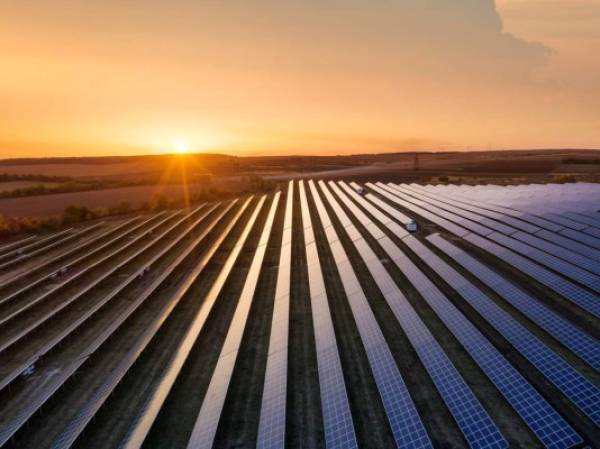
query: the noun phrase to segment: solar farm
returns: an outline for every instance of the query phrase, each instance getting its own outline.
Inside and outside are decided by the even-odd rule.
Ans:
[[[278,192],[198,205],[187,209],[106,221],[0,245],[0,447],[26,449],[106,448],[209,449],[213,448],[310,449],[394,448],[407,449],[600,448],[600,183],[495,186],[428,185],[311,180],[282,183]]]

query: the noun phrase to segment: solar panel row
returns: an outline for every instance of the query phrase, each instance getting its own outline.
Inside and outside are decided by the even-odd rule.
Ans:
[[[213,444],[227,394],[249,315],[271,231],[281,192],[277,192],[274,197],[256,249],[241,293],[216,365],[187,445],[187,449],[211,449]],[[266,197],[264,195],[256,208],[243,234],[244,240],[254,224]],[[240,251],[244,242],[238,242]]]
[[[258,431],[257,444],[257,449],[276,449],[285,447],[286,407],[289,322],[291,267],[291,249],[293,230],[293,211],[294,183],[290,181],[288,187],[281,248],[270,339],[269,344]]]
[[[581,442],[581,438],[571,427],[471,323],[419,269],[405,256],[401,260],[392,259],[448,328],[463,346],[516,411],[547,448],[568,448]],[[401,239],[405,242],[415,239],[412,235],[408,235]],[[390,245],[382,246],[387,252]]]
[[[119,449],[140,449],[173,385],[207,320],[231,270],[233,262],[226,263],[205,298],[193,321],[187,330],[164,370],[141,406],[136,412],[119,444]],[[248,198],[235,214],[220,235],[202,257],[184,284],[180,286],[173,296],[175,304],[187,294],[188,290],[196,281],[203,272],[206,266],[236,225],[250,203],[252,198]],[[235,258],[239,253],[241,245],[233,247]],[[229,209],[223,211],[223,216]]]
[[[532,334],[523,326],[495,303],[490,298],[414,237],[410,236],[404,240],[407,245],[448,284],[455,290],[487,321],[523,355],[530,362],[567,397],[594,422],[600,423],[600,391],[589,381],[564,360]]]
[[[75,416],[72,417],[67,425],[51,443],[50,449],[69,449],[116,387],[139,357],[168,317],[205,266],[206,261],[195,267],[190,277],[186,278],[184,283],[173,296],[167,305],[151,325],[146,327],[143,332],[135,341],[128,351],[119,361],[108,376],[104,378],[102,383],[80,407]],[[185,257],[205,238],[225,214],[232,205],[221,212],[217,218],[212,221],[194,241],[192,245],[181,255]],[[148,297],[156,290],[157,284],[155,284],[155,288],[147,291]],[[179,262],[183,261],[182,257]]]
[[[431,443],[400,373],[375,317],[346,252],[340,241],[332,223],[326,230],[329,244],[333,252],[343,286],[369,362],[397,447],[402,449],[431,448]],[[319,184],[329,204],[334,209],[335,215],[340,221],[344,230],[350,235],[357,234],[353,242],[370,271],[377,268],[383,269],[377,258],[360,235],[357,230],[323,183]],[[324,222],[331,223],[328,214],[312,181],[310,181],[311,190],[320,216]],[[482,433],[487,430],[482,425]]]
[[[482,238],[473,234],[468,234],[463,238],[476,246],[485,250],[509,264],[560,294],[580,307],[598,317],[600,317],[600,303],[597,299],[597,295],[587,291],[556,274],[542,267],[512,251],[493,242]]]
[[[95,282],[89,284],[75,294],[61,302],[60,306],[51,310],[38,319],[20,328],[9,338],[5,338],[1,347],[2,352],[20,340],[67,307],[83,297],[104,279],[115,273],[149,248],[157,244],[165,237],[197,212],[193,211],[178,221],[154,239],[137,251],[130,255],[123,261],[111,267],[107,273]],[[109,292],[102,301],[89,308],[76,320],[63,327],[60,333],[49,339],[45,340],[43,345],[21,359],[16,365],[11,367],[8,371],[2,370],[2,376],[0,380],[0,389],[7,385],[39,358],[59,343],[82,323],[89,318],[106,303],[110,301],[121,291],[137,278],[139,272],[131,275],[123,282]],[[123,250],[143,237],[138,235],[118,250]],[[48,295],[56,290],[52,289],[36,298],[36,302],[43,301]],[[160,226],[169,219],[168,217],[156,224],[153,228]],[[109,260],[116,252],[107,256],[104,260]],[[93,268],[98,265],[94,263],[89,268]],[[203,214],[201,221],[207,214]],[[100,260],[98,264],[104,261]]]
[[[450,194],[455,197],[459,194],[468,195],[469,199],[476,199],[482,201],[487,207],[500,206],[507,210],[513,210],[519,213],[526,211],[548,221],[553,222],[572,229],[581,231],[589,226],[581,221],[579,215],[589,216],[589,209],[599,206],[593,199],[598,197],[598,187],[593,184],[578,183],[571,185],[559,185],[555,184],[541,185],[495,186],[491,185],[474,187],[470,186],[429,186],[429,189],[438,192]],[[548,197],[554,198],[552,202],[547,201]],[[568,218],[567,214],[576,212]]]
[[[445,203],[456,205],[458,207],[449,210],[463,209],[470,210],[484,216],[490,216],[495,219],[509,224],[510,226],[500,225],[493,220],[482,221],[485,219],[477,218],[476,214],[471,214],[471,219],[487,226],[501,233],[526,243],[531,246],[542,250],[550,254],[561,258],[573,264],[596,274],[600,273],[598,264],[584,256],[575,253],[551,242],[557,234],[550,231],[545,232],[551,237],[549,242],[531,235],[542,230],[538,227],[532,226],[515,218],[505,216],[499,213],[486,211],[485,209],[473,207],[450,199],[438,200],[439,196],[435,196],[424,189],[413,187],[412,191],[417,198],[427,198],[427,201],[435,205],[442,205]],[[411,187],[398,186],[397,188],[406,193],[411,191]],[[448,206],[440,206],[444,209]]]
[[[349,449],[358,448],[343,374],[324,281],[315,240],[314,232],[305,189],[304,182],[300,181],[299,188],[310,294],[317,358],[317,363],[326,449]]]
[[[16,251],[19,253],[16,257],[11,258],[0,265],[0,270],[6,270],[14,266],[40,255],[48,253],[53,250],[61,247],[70,243],[76,243],[81,237],[98,229],[105,224],[101,222],[92,225],[77,231],[70,232],[61,238],[41,247],[31,251],[20,250]],[[5,257],[0,257],[1,260]]]
[[[494,291],[514,307],[588,363],[588,364],[600,372],[600,346],[596,340],[547,307],[523,290],[504,278],[464,251],[450,243],[438,234],[431,234],[426,239],[448,255]]]
[[[437,215],[429,213],[409,202],[405,201],[391,193],[391,188],[380,185],[374,185],[369,183],[368,186],[394,203],[407,208],[433,222],[449,232],[460,237],[489,252],[495,256],[516,267],[523,272],[552,289],[594,315],[600,316],[600,304],[594,294],[572,283],[558,275],[546,269],[510,250],[480,236],[466,231],[445,219]]]
[[[55,257],[43,261],[42,263],[14,275],[5,280],[0,286],[1,291],[9,291],[0,300],[0,305],[5,304],[11,301],[36,287],[46,281],[52,280],[56,273],[62,272],[68,270],[81,262],[90,258],[94,255],[118,241],[134,233],[139,229],[155,219],[155,217],[151,217],[139,223],[133,227],[129,226],[140,219],[135,217],[114,228],[110,228],[105,232],[97,236],[94,236],[83,244],[69,249]],[[32,275],[51,267],[62,260],[70,256],[79,254],[89,246],[94,249],[58,267],[36,279],[31,279]],[[20,288],[11,291],[10,287],[28,278],[28,282]],[[108,236],[113,234],[117,234],[116,236],[97,246],[103,240]],[[126,232],[119,232],[123,230],[124,228]]]
[[[415,204],[449,220],[478,234],[489,238],[558,272],[597,291],[600,291],[600,277],[599,277],[548,254],[534,248],[513,238],[494,231],[488,227],[480,224],[482,219],[474,220],[461,217],[455,213],[449,212],[420,199],[412,197],[403,193],[400,188],[390,183],[391,190],[389,191],[402,199]]]
[[[10,263],[19,256],[35,250],[42,249],[53,244],[58,240],[65,237],[71,237],[73,234],[73,228],[68,228],[68,229],[61,231],[55,233],[42,239],[37,240],[31,243],[19,247],[10,251],[6,252],[0,256],[0,262],[4,263],[0,267],[4,266],[6,263]]]
[[[402,293],[366,241],[362,238],[354,242],[366,265],[399,323],[407,336],[438,390],[471,447],[476,448],[499,448],[508,447],[507,443],[479,401],[409,302]],[[363,214],[335,184],[330,183],[331,187],[342,201],[367,230],[373,225],[372,221]],[[336,216],[347,218],[346,214],[337,204],[336,200],[331,197],[329,201],[336,211]],[[384,233],[377,240],[381,246],[388,247],[393,244]],[[349,195],[354,196],[346,185],[341,185]],[[380,234],[368,231],[374,238]]]
[[[119,317],[119,319],[112,322],[86,347],[81,352],[78,358],[73,360],[61,369],[58,374],[51,376],[41,389],[36,390],[26,403],[7,404],[0,414],[0,419],[3,423],[0,429],[0,446],[6,443],[15,433],[64,383],[113,333],[152,293],[175,269],[188,254],[199,244],[200,240],[196,239],[186,246],[185,250],[162,272],[154,280],[127,308]],[[168,252],[178,243],[187,237],[190,231],[203,221],[203,217],[199,217],[179,235],[150,260],[147,266],[151,266]],[[137,278],[142,268],[121,285],[127,285],[132,279]],[[187,220],[187,216],[182,219],[182,223]],[[107,298],[112,299],[114,292]],[[49,349],[43,347],[44,352]],[[119,292],[122,287],[115,290]],[[52,345],[57,344],[53,340]],[[4,412],[9,415],[4,416]]]

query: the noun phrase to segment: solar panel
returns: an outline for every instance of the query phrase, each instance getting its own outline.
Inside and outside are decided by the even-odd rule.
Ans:
[[[241,293],[216,365],[187,445],[187,449],[211,449],[213,444],[236,362],[260,273],[272,227],[281,192],[277,192],[274,197],[256,249]],[[264,195],[256,208],[245,230],[249,233],[264,202]],[[243,243],[238,241],[240,250]]]
[[[472,324],[445,296],[409,259],[405,258],[402,262],[392,259],[398,267],[453,334],[531,429],[544,444],[548,448],[556,449],[561,448],[569,448],[583,440],[569,425]],[[397,246],[392,241],[381,245],[386,252],[391,245]],[[416,240],[411,234],[403,238],[404,243]]]
[[[588,245],[596,250],[600,250],[600,239],[587,234],[582,233],[572,229],[565,229],[559,232],[561,234],[583,244]]]
[[[425,188],[412,183],[410,186],[402,185],[398,187],[404,192],[411,190],[414,192],[425,196],[431,200],[435,201],[433,204],[445,203],[467,211],[470,211],[494,220],[486,220],[483,224],[502,233],[510,234],[516,230],[520,230],[532,233],[538,231],[540,228],[512,216],[497,211],[491,210],[469,203],[463,202],[437,194],[433,194]],[[504,226],[499,224],[504,222]],[[495,224],[496,221],[501,223]]]
[[[198,245],[202,238],[201,236],[188,245],[184,251],[142,291],[128,307],[119,315],[118,319],[113,321],[87,346],[80,353],[78,358],[63,366],[57,374],[47,379],[41,379],[44,383],[43,389],[34,382],[29,382],[29,387],[36,389],[35,394],[28,396],[28,401],[20,401],[18,396],[11,399],[17,403],[2,409],[2,414],[10,411],[10,416],[0,416],[5,425],[0,429],[0,446],[10,439],[15,433],[70,377],[113,333],[154,291],[173,271],[190,252]],[[182,232],[148,262],[148,267],[160,259],[176,245],[188,236],[189,231],[197,226],[204,219],[201,217]],[[137,277],[138,273],[134,273],[104,301],[110,299]],[[186,222],[194,212],[184,217],[166,232],[172,231],[182,223]],[[46,347],[42,348],[42,355],[58,342],[54,340],[46,343]],[[80,319],[74,326],[78,326],[88,318],[96,309],[92,309],[89,314]],[[74,328],[68,326],[61,334],[61,339]],[[82,420],[81,416],[76,417],[78,423]]]
[[[583,230],[583,232],[592,236],[596,238],[600,239],[600,229],[595,227],[590,227]]]
[[[371,368],[396,444],[398,448],[432,448],[431,443],[393,357],[345,251],[340,244],[340,260],[336,261],[339,274]],[[337,218],[348,227],[354,227],[349,218],[339,207],[325,185],[320,185],[330,205],[335,209]],[[314,183],[310,181],[310,186],[319,216],[325,222],[330,223],[329,216],[322,202]],[[335,241],[333,237],[328,238],[330,246],[340,243],[336,236]],[[481,432],[487,431],[484,420]],[[372,263],[376,261],[371,257]],[[331,229],[335,230],[331,224]]]
[[[600,317],[600,303],[597,299],[597,296],[572,283],[558,275],[517,254],[509,249],[505,248],[474,234],[468,234],[464,239],[492,254],[560,294],[580,307],[598,317]]]
[[[403,194],[399,188],[390,183],[390,192],[402,199],[411,203],[417,204],[429,211],[445,218],[470,230],[494,240],[549,267],[566,276],[600,292],[600,277],[594,275],[573,265],[516,240],[510,237],[491,230],[491,229],[455,214],[426,203],[425,201]]]
[[[502,225],[490,219],[478,219],[475,217],[470,218],[492,229],[526,243],[531,246],[542,250],[550,254],[561,258],[571,263],[594,273],[600,272],[600,269],[597,263],[582,256],[574,253],[550,242],[536,237],[530,234],[541,230],[539,227],[533,226],[511,217],[506,217],[501,214],[454,201],[450,199],[438,200],[439,195],[434,197],[424,189],[413,187],[407,187],[401,186],[397,189],[405,193],[411,193],[417,197],[438,206],[442,209],[453,211],[463,209],[476,212],[481,214],[504,222],[510,224],[510,226]],[[555,236],[556,234],[552,232],[546,231],[550,235]],[[457,207],[443,205],[446,203],[452,205],[456,205]],[[465,213],[456,212],[460,215]]]
[[[415,238],[411,237],[404,240],[407,245],[448,284],[453,288],[487,321],[564,394],[592,420],[598,424],[600,420],[600,391],[562,358],[549,348],[475,286]]]
[[[532,247],[524,243],[498,233],[492,233],[486,237],[503,245],[539,263],[596,291],[600,293],[600,277],[597,276],[583,269],[577,267],[570,263]]]
[[[276,286],[275,299],[269,344],[258,431],[257,449],[278,449],[284,447],[285,437],[288,351],[289,313],[291,266],[292,216],[293,206],[294,183],[290,181],[288,187],[284,220],[284,225]]]
[[[187,331],[166,367],[158,379],[153,390],[149,393],[141,408],[136,413],[128,428],[126,433],[119,443],[119,449],[139,449],[142,445],[186,360],[212,309],[227,276],[224,274],[220,274],[203,301],[202,306]],[[227,224],[225,228],[203,256],[183,285],[177,291],[172,302],[178,302],[192,284],[197,279],[213,256],[240,219],[250,202],[249,197]],[[224,266],[226,270],[231,271],[232,264],[227,262]],[[234,245],[234,257],[238,251]],[[222,218],[228,207],[217,221]]]
[[[536,232],[536,236],[552,242],[557,245],[561,246],[595,261],[600,263],[600,251],[578,242],[555,232],[549,232],[545,230]]]
[[[357,248],[368,269],[412,345],[464,435],[471,447],[487,447],[494,448],[507,447],[507,443],[485,410],[441,347],[397,286],[383,265],[363,238],[362,245]],[[372,236],[378,235],[369,230],[369,225],[375,225],[348,198],[334,183],[330,183],[331,187],[352,213],[366,228]],[[323,189],[337,216],[346,215],[322,183]],[[383,246],[388,246],[392,243],[387,236],[381,239]],[[355,196],[346,185],[341,184],[349,195]]]
[[[158,330],[205,267],[211,255],[217,248],[213,245],[211,249],[194,268],[190,275],[172,296],[167,306],[150,326],[146,327],[143,333],[135,339],[134,343],[120,360],[118,364],[104,380],[101,386],[95,390],[78,411],[76,415],[52,442],[51,449],[65,449],[70,448],[77,438],[83,431],[85,427],[91,420],[127,372],[150,342]],[[188,254],[197,247],[198,243],[203,240],[231,207],[231,205],[217,216],[205,230],[195,240],[183,254]],[[138,446],[128,446],[137,448],[143,442],[140,438]],[[182,357],[179,363],[183,364],[186,357]],[[154,289],[146,291],[148,296]],[[155,405],[151,401],[144,405]],[[154,411],[158,414],[158,407]],[[178,257],[179,261],[184,260]],[[219,238],[218,242],[223,241]]]
[[[304,231],[306,255],[312,314],[314,327],[318,369],[319,383],[325,438],[326,449],[345,449],[358,448],[340,360],[331,316],[313,230],[309,208],[303,181],[300,181],[299,186],[301,209]]]
[[[390,192],[392,188],[368,183],[367,185],[397,204],[410,209],[437,224],[441,227],[454,234],[465,239],[509,263],[518,267],[522,271],[548,286],[586,310],[600,317],[600,304],[593,293],[587,291],[580,287],[528,260],[506,248],[498,245],[475,234],[464,231],[441,217],[423,210],[399,198]],[[521,251],[530,252],[536,249],[525,246],[520,246]],[[518,247],[522,244],[518,242],[511,242],[512,247]],[[536,257],[541,260],[550,255],[536,255]],[[508,237],[496,233],[492,235],[499,235],[506,240]],[[547,263],[555,263],[551,259],[546,258]],[[579,273],[571,274],[579,277]]]
[[[558,257],[590,272],[597,275],[600,274],[600,263],[577,253],[564,248],[560,246],[533,235],[520,232],[516,232],[510,236],[525,243],[542,250],[554,256]],[[551,233],[552,235],[550,238],[554,240],[555,233]]]
[[[600,346],[597,341],[548,308],[526,292],[502,277],[464,251],[450,243],[438,234],[428,235],[427,240],[456,261],[518,310],[597,370],[600,371]]]
[[[431,221],[451,233],[460,237],[469,233],[467,230],[459,226],[444,218],[430,212],[409,202],[405,201],[389,192],[390,188],[380,183],[375,184],[367,183],[367,186],[387,199]],[[375,197],[369,193],[366,197],[371,201],[375,201]]]

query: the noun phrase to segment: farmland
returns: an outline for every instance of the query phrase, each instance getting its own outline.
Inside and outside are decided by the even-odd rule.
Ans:
[[[49,234],[23,236],[0,245],[0,448],[189,448],[370,448],[580,449],[599,446],[600,436],[600,189],[598,184],[438,185],[381,181],[369,173],[370,181],[292,180],[267,193],[240,193],[235,197],[152,214],[147,213],[68,227]]]
[[[136,207],[150,200],[155,193],[160,192],[177,202],[184,197],[184,185],[191,193],[211,190],[226,196],[256,190],[256,179],[269,186],[290,179],[343,179],[361,182],[373,181],[433,183],[506,184],[586,181],[598,183],[600,170],[600,152],[596,150],[565,150],[397,153],[342,156],[292,156],[236,157],[213,154],[73,158],[19,159],[0,160],[0,175],[7,177],[64,177],[63,182],[53,185],[43,194],[33,191],[0,199],[0,215],[7,217],[49,217],[61,215],[68,205],[81,205],[91,209],[113,207],[120,202],[127,202]],[[10,192],[10,183],[0,183],[0,189],[5,195]]]

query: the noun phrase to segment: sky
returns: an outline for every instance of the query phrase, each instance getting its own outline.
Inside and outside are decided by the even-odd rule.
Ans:
[[[0,158],[162,153],[180,150],[248,155],[301,154],[341,154],[388,151],[535,148],[600,148],[600,4],[598,0],[149,0],[0,0]]]

